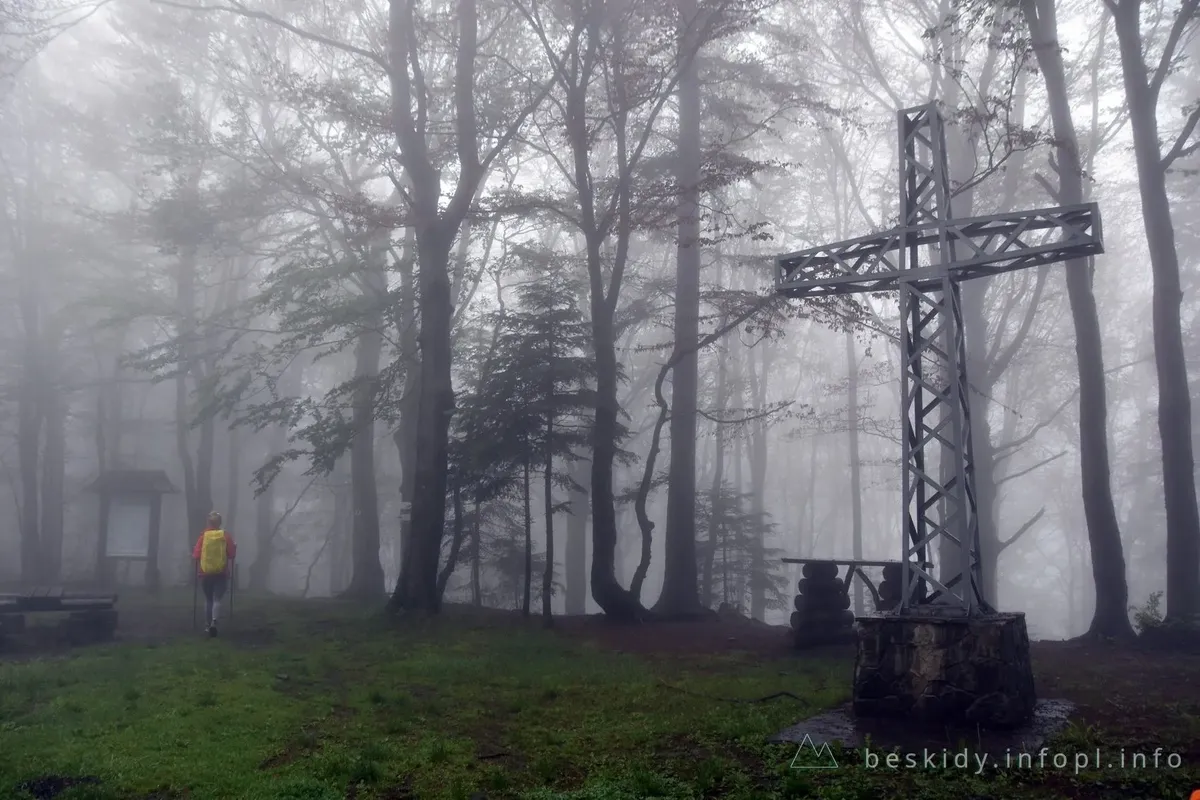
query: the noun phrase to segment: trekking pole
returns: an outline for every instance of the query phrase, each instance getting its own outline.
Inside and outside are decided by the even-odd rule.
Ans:
[[[193,575],[193,594],[192,617],[192,626],[193,632],[196,628],[197,602],[198,577],[195,569],[192,569]]]
[[[229,620],[232,625],[234,610],[234,598],[236,593],[237,579],[237,566],[236,561],[232,561],[230,567],[231,577],[229,591],[230,602],[229,603]]]

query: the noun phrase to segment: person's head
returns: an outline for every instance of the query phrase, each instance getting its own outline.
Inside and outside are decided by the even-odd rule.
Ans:
[[[222,517],[217,511],[211,511],[207,517],[207,525],[209,530],[220,530],[222,526]]]

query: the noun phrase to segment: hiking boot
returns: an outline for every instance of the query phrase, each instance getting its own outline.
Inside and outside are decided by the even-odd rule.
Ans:
[[[216,637],[218,632],[215,623],[209,626],[208,632],[211,639]]]

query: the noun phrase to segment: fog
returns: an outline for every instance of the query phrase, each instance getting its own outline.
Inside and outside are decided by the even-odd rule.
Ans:
[[[993,606],[1027,613],[1032,638],[1067,639],[1094,628],[1098,595],[1134,607],[1169,589],[1161,608],[1178,617],[1200,612],[1200,537],[1192,459],[1197,306],[1200,40],[1169,3],[1132,34],[1097,3],[1025,1],[1041,20],[1034,33],[1017,7],[888,0],[597,5],[513,1],[399,3],[186,3],[121,0],[81,6],[31,0],[1,12],[0,263],[6,312],[0,326],[0,582],[7,586],[190,586],[192,546],[213,509],[237,542],[239,587],[290,596],[376,598],[399,609],[473,603],[564,614],[729,607],[772,624],[787,624],[799,571],[781,558],[901,558],[900,329],[896,293],[789,301],[774,294],[776,255],[887,229],[898,223],[897,110],[937,100],[945,118],[956,217],[1068,204],[1072,178],[1102,213],[1105,253],[1086,262],[1037,266],[962,286],[984,583]],[[1121,546],[1098,587],[1093,562],[1108,484]],[[1117,35],[1144,37],[1153,93],[1131,91]],[[1074,126],[1076,169],[1064,160],[1063,125]],[[158,542],[143,534],[162,488]],[[1091,297],[1102,357],[1088,344]],[[1079,377],[1103,374],[1104,398]]]

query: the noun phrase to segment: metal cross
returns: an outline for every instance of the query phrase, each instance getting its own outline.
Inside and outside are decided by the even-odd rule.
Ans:
[[[959,283],[964,280],[1103,253],[1099,207],[1094,203],[957,219],[952,217],[944,121],[935,103],[899,111],[900,222],[895,228],[881,233],[779,256],[776,260],[776,292],[794,298],[898,290],[901,327],[902,483],[902,594],[898,613],[967,616],[992,611],[982,597],[968,387]],[[960,554],[958,565],[942,565],[941,580],[932,573],[931,550],[947,544],[946,552]]]

